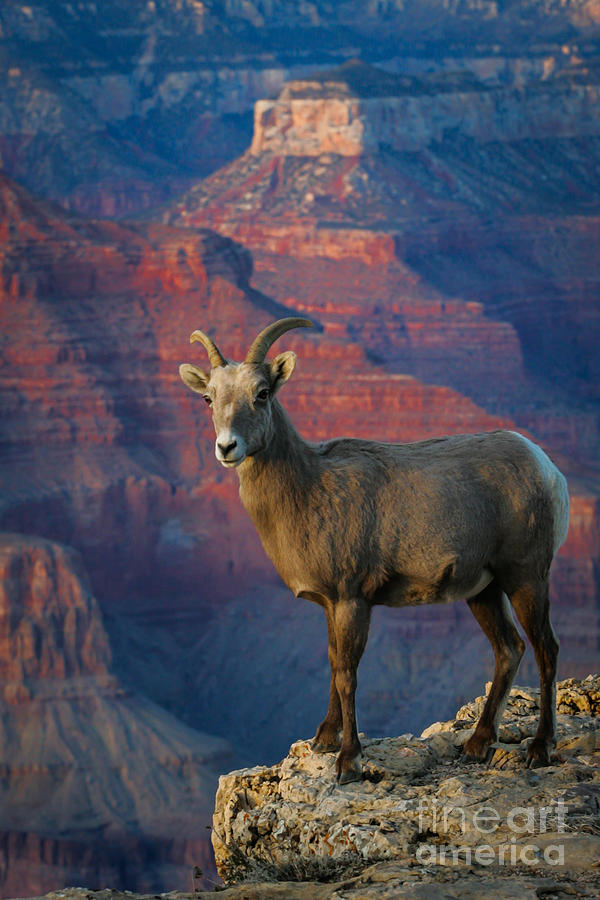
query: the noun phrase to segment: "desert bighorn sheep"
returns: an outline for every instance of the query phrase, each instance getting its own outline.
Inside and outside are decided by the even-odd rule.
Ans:
[[[331,677],[328,712],[316,732],[312,749],[322,752],[340,750],[336,764],[340,783],[361,779],[361,748],[356,727],[355,698],[358,665],[366,644],[372,605],[397,606],[466,600],[495,651],[495,670],[491,690],[476,729],[463,748],[468,757],[484,761],[498,733],[498,724],[525,647],[511,614],[511,604],[535,652],[541,682],[541,710],[537,732],[528,748],[527,765],[547,765],[556,738],[555,685],[558,643],[549,619],[549,571],[553,557],[567,536],[569,501],[565,478],[541,449],[526,438],[512,431],[445,437],[405,444],[339,438],[319,444],[308,443],[298,434],[275,395],[295,369],[296,355],[288,350],[269,362],[264,359],[272,343],[289,329],[313,325],[306,319],[288,317],[268,325],[254,340],[243,363],[227,362],[209,336],[197,330],[190,337],[206,347],[212,368],[208,373],[188,363],[179,367],[182,380],[211,406],[216,436],[216,458],[226,467],[237,468],[242,500],[278,573],[295,594],[321,604],[327,618]]]

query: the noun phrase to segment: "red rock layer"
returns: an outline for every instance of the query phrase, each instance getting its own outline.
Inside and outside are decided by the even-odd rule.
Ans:
[[[210,423],[178,379],[177,363],[198,351],[189,349],[188,338],[203,310],[205,319],[233,337],[254,332],[272,317],[270,312],[249,302],[243,288],[251,267],[248,255],[212,233],[195,234],[149,226],[144,234],[112,225],[85,224],[32,201],[24,192],[4,179],[0,201],[4,231],[0,260],[3,379],[0,388],[3,417],[0,438],[4,458],[2,518],[6,527],[37,531],[84,549],[96,589],[116,599],[141,580],[152,582],[154,569],[167,572],[164,560],[177,558],[177,543],[167,525],[181,514],[202,523],[202,515],[193,513],[203,502],[176,485],[185,477],[195,483],[202,460],[210,454]],[[202,550],[184,580],[194,582],[205,569]],[[178,542],[184,557],[199,541],[193,537]],[[237,324],[229,328],[229,315]]]
[[[313,258],[309,265],[293,257],[255,252],[256,267],[255,282],[266,292],[285,298],[304,313],[318,317],[325,325],[326,333],[357,341],[367,354],[374,356],[390,371],[408,372],[434,384],[448,384],[468,394],[473,390],[473,366],[477,369],[479,384],[498,394],[504,385],[524,387],[526,380],[518,334],[510,323],[489,316],[482,304],[445,296],[427,285],[420,276],[398,260],[369,264],[358,258],[340,260],[320,257]]]

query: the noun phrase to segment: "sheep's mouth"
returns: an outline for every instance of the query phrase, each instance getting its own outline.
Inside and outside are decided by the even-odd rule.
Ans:
[[[245,454],[235,458],[224,458],[218,457],[218,461],[226,468],[234,468],[241,464],[245,458]]]

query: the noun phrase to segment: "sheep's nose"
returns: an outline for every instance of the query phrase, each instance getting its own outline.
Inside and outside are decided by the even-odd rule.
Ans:
[[[237,441],[236,439],[226,444],[217,442],[217,446],[224,459],[225,458],[234,451],[237,446]]]

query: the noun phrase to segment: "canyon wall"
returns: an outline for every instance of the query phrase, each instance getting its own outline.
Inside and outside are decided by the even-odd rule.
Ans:
[[[227,755],[234,759],[228,743],[187,727],[146,698],[122,686],[112,672],[109,640],[79,554],[71,549],[30,535],[0,534],[0,854],[0,891],[4,897],[24,892],[39,893],[56,886],[64,878],[82,880],[99,887],[127,872],[130,883],[152,891],[169,880],[186,887],[192,864],[199,865],[210,877],[211,857],[205,826],[209,818],[217,773]]]
[[[74,552],[59,546],[29,541],[18,535],[4,536],[0,554],[0,600],[2,612],[0,647],[0,677],[4,690],[4,698],[7,702],[27,692],[26,683],[32,679],[76,678],[84,675],[107,676],[110,663],[110,650],[94,598],[90,596],[82,579],[81,562]]]
[[[598,19],[594,0],[565,4],[536,0],[523,4],[461,3],[459,8],[439,0],[424,7],[419,3],[287,3],[274,17],[272,3],[195,2],[159,3],[137,0],[124,6],[116,2],[71,4],[63,0],[37,0],[27,4],[9,3],[0,12],[0,81],[0,164],[6,172],[39,194],[87,214],[120,218],[172,201],[180,192],[244,151],[252,136],[252,104],[264,98],[272,101],[288,78],[302,78],[358,56],[378,62],[393,72],[418,75],[433,71],[474,73],[489,84],[532,84],[594,57]],[[422,131],[431,128],[409,101],[412,124]],[[442,114],[436,103],[428,112]],[[453,111],[446,121],[457,121]]]

